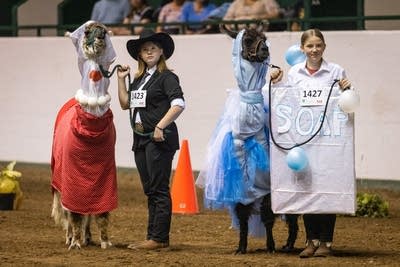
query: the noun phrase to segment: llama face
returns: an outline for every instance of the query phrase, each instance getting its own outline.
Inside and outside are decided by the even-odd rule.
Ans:
[[[267,39],[263,31],[263,27],[258,27],[257,29],[249,28],[245,29],[242,39],[242,50],[241,52],[242,58],[251,62],[264,62],[269,56],[269,50],[266,41]],[[234,39],[236,39],[238,32],[233,31],[228,29],[225,25],[221,25],[220,29],[229,36]]]
[[[81,86],[77,91],[75,98],[86,112],[90,113],[95,116],[100,117],[109,109],[111,97],[108,93],[109,79],[102,76],[100,69],[100,64],[104,70],[108,70],[109,67],[115,59],[116,55],[106,28],[103,24],[92,21],[88,21],[73,32],[70,36],[75,47],[76,47],[78,58],[78,66],[82,77],[81,80]]]
[[[105,39],[107,32],[107,31],[104,25],[103,25],[99,23],[95,22],[87,25],[86,25],[83,38],[82,47],[85,54],[89,59],[92,59],[100,56],[103,54],[106,47],[106,43]]]
[[[266,37],[263,32],[260,32],[254,29],[246,29],[242,39],[242,57],[247,60],[251,62],[262,62],[269,57],[269,50],[266,44]]]

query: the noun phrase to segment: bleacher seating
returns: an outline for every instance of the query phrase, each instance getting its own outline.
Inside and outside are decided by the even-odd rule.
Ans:
[[[0,3],[0,26],[14,27],[17,26],[17,17],[16,15],[18,6],[27,1],[28,0],[1,0]],[[0,29],[0,36],[9,36],[16,35],[15,30],[11,29]]]
[[[325,0],[304,0],[304,19],[308,19],[329,17],[360,16],[364,16],[364,0],[337,0],[333,1]],[[98,0],[65,0],[58,4],[58,35],[63,35],[66,30],[74,30],[74,27],[90,19],[93,6]],[[0,36],[16,36],[18,32],[17,11],[20,5],[31,0],[0,0]],[[349,21],[321,22],[306,22],[302,23],[303,29],[313,27],[317,27],[323,30],[345,30],[364,29],[364,22],[360,20],[356,22]],[[276,0],[283,9],[289,9],[299,2],[299,0]],[[286,22],[282,22],[271,24],[270,30],[287,30]],[[148,3],[156,9],[169,0],[148,0]],[[232,2],[232,0],[209,0],[213,3],[218,6],[226,2]],[[70,27],[67,25],[75,25]]]
[[[58,6],[58,26],[65,25],[77,25],[81,24],[90,19],[93,6],[98,0],[84,0],[86,1],[78,0],[63,0]],[[63,35],[64,29],[58,32],[59,35]],[[66,28],[65,30],[74,30]]]
[[[317,18],[328,17],[334,17],[359,16],[364,16],[363,12],[364,8],[363,0],[334,0],[336,1],[328,0],[320,0],[316,1],[310,1],[311,5],[309,6],[309,10],[306,11],[309,17]],[[357,22],[340,21],[338,22],[313,22],[306,26],[309,28],[318,28],[322,30],[354,30],[364,27],[363,23]]]

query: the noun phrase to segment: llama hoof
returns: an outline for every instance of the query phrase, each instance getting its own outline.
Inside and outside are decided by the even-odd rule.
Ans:
[[[71,242],[71,243],[68,249],[68,250],[75,249],[79,249],[77,250],[81,249],[81,244],[79,242],[75,241]]]
[[[273,239],[268,239],[266,243],[266,252],[269,253],[275,253],[276,249],[275,248],[275,241],[274,243]]]
[[[247,250],[245,249],[239,248],[235,251],[235,255],[242,254],[240,255],[245,254],[247,253]]]
[[[93,245],[94,243],[91,238],[88,238],[84,239],[84,240],[82,245],[85,246]]]
[[[293,245],[289,245],[287,244],[285,245],[284,245],[280,251],[284,253],[290,253],[294,251],[295,249]]]
[[[109,241],[101,241],[101,247],[102,249],[106,249],[112,247],[112,243]]]
[[[267,248],[266,251],[268,254],[272,254],[275,253],[275,248]]]
[[[65,244],[68,246],[70,246],[72,241],[72,237],[67,237],[66,240]]]

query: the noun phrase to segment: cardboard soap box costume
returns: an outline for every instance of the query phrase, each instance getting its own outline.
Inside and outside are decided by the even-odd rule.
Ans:
[[[354,214],[356,209],[356,192],[354,158],[354,114],[348,114],[342,111],[337,104],[341,91],[338,87],[334,87],[330,99],[324,124],[319,134],[307,144],[301,146],[306,152],[308,159],[308,166],[303,171],[295,172],[289,168],[286,162],[287,151],[280,149],[271,141],[271,176],[272,208],[275,213],[293,214]],[[307,140],[320,126],[325,105],[301,105],[301,95],[310,88],[303,88],[289,85],[272,87],[271,112],[272,133],[279,145],[287,147]],[[330,89],[328,84],[325,88],[321,86],[323,99],[327,100],[327,95]]]

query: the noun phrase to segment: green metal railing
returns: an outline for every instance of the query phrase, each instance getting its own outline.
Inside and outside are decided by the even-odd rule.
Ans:
[[[1,1],[0,8],[2,12],[0,13],[2,25],[7,24],[7,27],[4,27],[4,32],[0,32],[1,37],[2,36],[7,35],[11,35],[13,36],[17,35],[18,28],[18,17],[17,15],[19,6],[29,0],[12,0],[14,1],[7,0],[9,1],[0,0]],[[5,10],[7,14],[3,14]]]
[[[319,12],[315,9],[313,13],[313,6],[318,10],[318,4],[314,5],[312,0],[303,0],[304,8],[304,16],[305,22],[303,25],[303,29],[309,29],[312,22],[325,22],[323,21],[309,21],[310,18],[316,18],[327,17],[315,14]],[[350,10],[346,10],[346,8],[343,4],[344,1],[341,1],[336,8],[339,7],[345,8],[345,10],[340,10],[340,15],[336,14],[339,20],[349,14],[349,12],[359,18],[364,16],[364,0],[355,0],[355,11],[349,6]],[[346,22],[356,22],[356,29],[360,30],[364,30],[364,20],[360,19],[355,20],[349,20]],[[330,8],[335,9],[335,6],[331,6],[333,1],[329,3],[331,4]],[[328,0],[326,0],[324,5],[328,4]],[[335,10],[331,10],[330,12],[335,12]],[[333,15],[335,13],[329,13]]]
[[[317,17],[300,19],[296,18],[274,19],[268,20],[269,25],[286,24],[286,31],[290,31],[292,23],[296,22],[303,26],[303,30],[308,28],[311,23],[326,23],[357,22],[357,30],[364,30],[365,21],[375,21],[396,20],[400,20],[400,15],[388,15],[386,16],[358,16],[336,17]],[[215,26],[221,24],[227,24],[234,25],[237,29],[239,25],[248,25],[261,22],[258,20],[238,20],[232,21],[222,20],[220,21],[192,22],[186,23],[179,22],[167,23],[153,23],[143,24],[139,23],[135,24],[111,24],[106,26],[115,27],[122,27],[132,29],[135,27],[140,26],[148,28],[155,28],[158,26],[174,26],[180,28],[180,33],[184,34],[188,26],[200,25],[207,26]],[[36,31],[36,36],[43,36],[43,30],[57,30],[58,34],[61,35],[68,30],[70,31],[80,26],[75,24],[65,25],[18,25],[14,24],[9,26],[0,26],[0,30],[10,30],[17,36],[19,30],[32,30]]]

